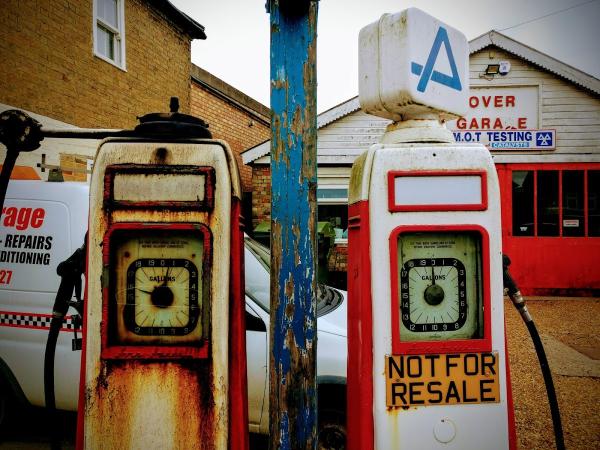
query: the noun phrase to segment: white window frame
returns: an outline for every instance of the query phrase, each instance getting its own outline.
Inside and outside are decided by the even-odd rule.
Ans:
[[[340,204],[348,204],[348,185],[341,185],[329,184],[327,185],[318,185],[316,190],[323,190],[321,191],[330,190],[336,190],[341,189],[346,190],[346,196],[338,197],[319,198],[317,194],[317,203],[324,205],[329,204],[333,205]]]
[[[117,0],[117,23],[118,29],[115,28],[101,19],[97,14],[97,5],[100,0],[93,0],[93,54],[97,57],[115,66],[126,72],[125,34],[125,29],[124,6],[125,0]],[[98,49],[98,27],[101,26],[115,35],[115,50],[120,56],[119,60],[114,60],[102,54]]]

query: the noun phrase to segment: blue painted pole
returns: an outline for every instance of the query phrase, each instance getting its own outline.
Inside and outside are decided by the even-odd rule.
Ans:
[[[271,175],[272,179],[271,204],[271,248],[270,409],[270,449],[317,449],[316,334],[316,265],[317,257],[316,234],[316,198],[317,176],[316,145],[316,37],[318,4],[316,0],[270,0],[268,4],[271,30]]]

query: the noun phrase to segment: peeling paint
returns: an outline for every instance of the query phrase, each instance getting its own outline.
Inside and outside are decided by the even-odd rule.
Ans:
[[[286,283],[285,291],[285,295],[286,297],[289,301],[286,307],[286,317],[293,317],[293,310],[294,288],[294,284],[293,275],[290,275],[290,277]]]
[[[305,15],[290,15],[280,10],[279,1],[270,2],[271,14],[271,106],[272,110],[271,171],[272,184],[271,271],[271,307],[270,404],[271,448],[313,449],[316,445],[316,367],[315,363],[316,337],[316,80],[316,25],[318,2],[311,2]]]

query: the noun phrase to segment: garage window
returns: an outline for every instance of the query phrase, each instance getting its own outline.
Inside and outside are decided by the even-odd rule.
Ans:
[[[513,221],[513,235],[518,236],[534,236],[535,229],[534,222],[534,211],[533,207],[534,203],[534,171],[512,171],[512,199],[513,205],[512,209]]]
[[[124,0],[94,0],[94,51],[95,55],[106,61],[111,63],[124,70],[125,68],[125,44],[124,21]]]
[[[589,220],[588,236],[600,237],[600,170],[594,170],[592,171],[588,171],[587,176],[588,174],[587,193],[588,215]]]
[[[531,169],[533,170],[513,170],[512,175],[512,227],[514,236],[575,237],[595,237],[600,236],[600,170],[576,169],[567,169],[545,170]]]
[[[336,241],[344,241],[347,237],[348,211],[348,188],[344,186],[331,185],[329,186],[319,186],[317,190],[318,221],[322,222],[327,221],[331,223],[336,233]]]

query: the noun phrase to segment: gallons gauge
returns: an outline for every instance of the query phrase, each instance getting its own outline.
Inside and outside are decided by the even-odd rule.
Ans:
[[[206,256],[205,234],[188,230],[169,230],[159,229],[137,230],[121,230],[113,241],[114,291],[111,320],[114,324],[112,332],[114,343],[124,345],[199,345],[207,330],[203,319],[207,303],[203,290],[208,288],[205,260]]]
[[[475,339],[483,337],[483,294],[481,266],[481,235],[474,231],[437,232],[404,232],[399,234],[397,246],[399,295],[398,303],[400,310],[399,318],[400,340],[404,342],[415,341],[439,341],[461,339]]]

